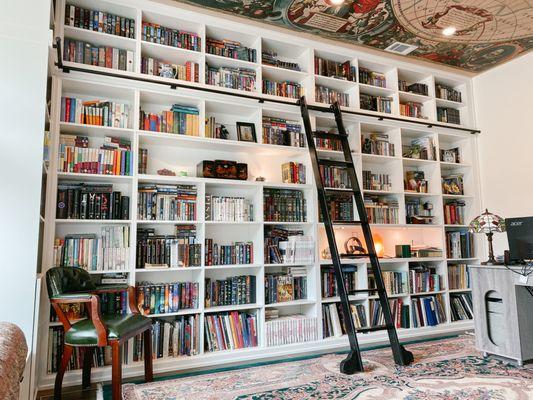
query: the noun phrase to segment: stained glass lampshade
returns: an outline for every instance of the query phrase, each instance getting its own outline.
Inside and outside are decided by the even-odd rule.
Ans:
[[[471,221],[469,225],[469,231],[473,233],[486,233],[489,244],[489,259],[481,264],[496,264],[496,261],[494,257],[493,250],[492,237],[494,232],[500,233],[505,231],[505,220],[501,217],[495,214],[490,213],[486,208],[485,212],[480,215]]]

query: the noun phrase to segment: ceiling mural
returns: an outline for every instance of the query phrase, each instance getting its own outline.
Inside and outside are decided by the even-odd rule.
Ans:
[[[332,39],[384,49],[396,41],[418,46],[409,56],[445,64],[475,72],[482,71],[511,59],[533,47],[533,0],[363,0],[346,0],[340,4],[335,0],[182,0],[189,3],[211,8],[300,31],[304,31]],[[452,27],[455,32],[448,36],[443,35],[443,30]]]

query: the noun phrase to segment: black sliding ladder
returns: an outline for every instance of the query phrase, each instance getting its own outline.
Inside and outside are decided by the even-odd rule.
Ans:
[[[349,340],[350,352],[340,365],[341,373],[350,374],[364,371],[356,333],[362,333],[374,331],[387,330],[395,362],[399,365],[409,365],[413,360],[413,355],[400,344],[392,317],[388,297],[385,289],[378,258],[376,253],[371,231],[354,165],[346,131],[343,124],[341,111],[338,102],[332,105],[329,112],[334,113],[338,133],[313,132],[308,112],[314,108],[306,104],[305,96],[299,102],[318,194],[318,200],[326,232],[339,295],[341,303],[345,326]],[[344,277],[340,255],[336,243],[334,224],[361,226],[366,244],[367,253],[358,255],[358,257],[369,257],[376,283],[376,289],[358,289],[350,292],[350,294],[377,292],[385,323],[384,325],[355,328]],[[359,221],[332,221],[329,211],[326,197],[327,193],[344,193],[348,191],[325,188],[321,176],[320,165],[346,168],[359,217]],[[340,141],[345,161],[339,161],[320,158],[317,152],[314,138],[331,139]],[[320,107],[316,110],[324,112],[324,108]]]

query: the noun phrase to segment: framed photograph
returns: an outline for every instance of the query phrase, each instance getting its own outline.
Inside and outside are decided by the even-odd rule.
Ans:
[[[237,122],[237,133],[238,139],[239,141],[252,142],[257,142],[255,128],[255,124],[251,123],[241,122]]]

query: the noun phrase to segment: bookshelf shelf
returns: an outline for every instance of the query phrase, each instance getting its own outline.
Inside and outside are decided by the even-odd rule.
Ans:
[[[265,304],[265,308],[277,308],[284,307],[299,306],[315,304],[316,302],[315,300],[301,299],[303,300],[298,300],[283,302]]]
[[[399,212],[398,224],[373,224],[373,231],[382,236],[386,255],[395,255],[394,243],[426,244],[445,249],[445,233],[456,228],[465,229],[467,225],[444,225],[443,204],[455,200],[465,201],[465,222],[477,214],[476,186],[477,166],[471,134],[452,128],[472,126],[470,78],[400,62],[393,66],[389,60],[360,51],[321,43],[235,22],[229,25],[224,17],[204,15],[180,6],[137,0],[125,4],[116,0],[96,0],[92,6],[135,19],[135,40],[63,26],[66,0],[56,3],[56,35],[134,51],[134,72],[129,72],[64,61],[65,66],[77,66],[93,72],[112,72],[116,77],[74,72],[69,74],[53,70],[50,116],[50,136],[61,134],[87,136],[97,142],[109,135],[131,141],[134,169],[132,176],[57,173],[57,144],[53,139],[50,147],[49,190],[47,194],[43,246],[43,272],[54,263],[54,240],[70,234],[100,234],[102,228],[129,227],[129,266],[125,271],[130,285],[144,281],[169,283],[179,280],[199,283],[199,308],[175,313],[152,315],[160,321],[178,316],[199,315],[200,353],[190,357],[157,359],[154,364],[157,372],[211,366],[312,351],[339,351],[348,344],[346,336],[290,345],[266,347],[265,316],[278,308],[281,315],[300,313],[317,319],[317,335],[322,338],[322,306],[340,301],[338,297],[322,298],[322,267],[332,263],[321,258],[327,246],[323,227],[318,218],[318,206],[310,161],[307,148],[265,144],[263,138],[263,117],[302,122],[297,106],[268,102],[279,97],[260,94],[263,79],[300,82],[310,104],[315,104],[315,86],[320,85],[348,94],[351,106],[342,109],[366,115],[344,114],[358,177],[363,177],[362,170],[391,175],[391,191],[363,190],[365,196],[396,199]],[[131,197],[128,220],[55,220],[58,183],[113,184],[113,190]],[[177,225],[195,225],[197,242],[202,245],[200,266],[171,268],[135,269],[137,229],[153,229],[156,235],[173,235]],[[192,185],[197,189],[196,214],[193,221],[141,220],[137,214],[139,184]],[[206,316],[233,311],[256,315],[258,347],[209,353],[204,349]],[[60,122],[61,96],[93,100],[108,100],[128,104],[130,111],[127,129]],[[313,263],[264,263],[265,233],[276,228],[299,231],[313,240]],[[204,308],[206,278],[215,280],[252,274],[256,279],[255,304]],[[168,111],[175,104],[198,107],[199,125],[195,136],[154,132],[141,129],[139,109],[151,114]],[[301,191],[306,201],[307,222],[266,222],[263,213],[263,195],[266,189],[288,189]],[[264,274],[286,273],[293,267],[304,267],[307,280],[307,299],[264,305]],[[205,221],[205,194],[244,197],[254,206],[253,222],[235,223]],[[349,61],[358,74],[361,67],[386,74],[386,88],[316,75],[313,55],[340,63]],[[246,241],[253,242],[253,264],[206,266],[204,242],[207,237],[222,245]],[[141,27],[143,21],[197,34],[202,42],[201,52],[143,41]],[[253,69],[257,73],[254,93],[205,84],[206,65]],[[406,304],[413,298],[439,294],[443,296],[448,320],[437,327],[399,329],[400,338],[417,338],[458,332],[472,327],[472,321],[449,322],[449,293],[470,291],[460,289],[427,293],[398,295]],[[199,64],[199,83],[141,74],[141,57],[151,57],[174,65],[192,61]],[[438,150],[460,148],[460,164],[402,158],[402,146],[429,135],[433,137],[439,159]],[[399,114],[400,101],[423,102],[428,124],[436,123],[436,107],[459,108],[461,125],[446,124],[450,129],[420,125]],[[248,164],[248,181],[196,177],[196,167],[201,161],[213,159],[234,160]],[[235,40],[257,51],[257,62],[250,62],[209,54],[205,50],[207,38]],[[436,267],[444,279],[442,287],[448,287],[445,277],[449,264],[471,262],[477,259],[448,259],[444,257],[402,258],[380,258],[385,271],[408,271],[410,263],[427,263]],[[434,225],[406,225],[406,201],[433,201]],[[395,147],[395,156],[362,154],[362,140],[373,133],[387,134]],[[402,190],[405,170],[423,170],[428,177],[430,193],[412,193]],[[446,173],[465,173],[465,196],[441,195],[440,179]],[[360,93],[390,97],[392,112],[388,114],[360,109]],[[282,183],[281,163],[300,162],[306,167],[306,184]],[[231,140],[207,138],[204,120],[211,117],[228,126]],[[302,71],[297,71],[261,64],[264,50],[278,54],[279,60],[298,63]],[[435,99],[435,82],[461,91],[463,103]],[[254,123],[258,143],[237,141],[236,122]],[[343,265],[356,265],[359,288],[366,287],[369,259],[342,259]],[[428,84],[429,96],[398,91],[398,79]],[[328,130],[335,126],[331,115],[311,111],[312,128]],[[362,345],[385,343],[385,334],[376,332],[358,336]],[[39,365],[40,387],[53,386],[53,375],[47,373],[47,365]],[[148,150],[147,173],[140,174],[137,168],[139,148]],[[358,226],[347,226],[339,230],[339,245],[358,232]],[[368,317],[371,295],[349,296],[350,301],[364,306]],[[124,368],[124,377],[142,373],[142,364],[129,362]],[[43,332],[39,350],[45,361],[48,348],[48,332]],[[81,372],[73,371],[66,374],[65,383],[81,383]],[[93,368],[97,379],[109,379],[110,367]],[[338,159],[343,153],[333,150],[320,150],[321,156]],[[163,167],[175,171],[179,176],[161,176],[154,173]],[[44,304],[41,311],[41,321],[49,321],[49,304]],[[122,79],[117,76],[148,79],[168,85]],[[71,0],[69,4],[87,6],[86,0]],[[173,82],[181,84],[176,91],[169,87]],[[214,88],[218,93],[199,91]],[[95,271],[98,280],[103,271]],[[255,181],[260,175],[266,181]]]
[[[56,224],[71,225],[109,225],[124,225],[131,224],[133,220],[129,220],[99,219],[56,219],[55,222]]]
[[[134,51],[136,46],[136,40],[131,38],[96,31],[65,25],[64,28],[64,33],[65,37],[83,41],[93,44],[109,46],[119,48],[121,49]]]
[[[225,306],[209,307],[205,307],[204,312],[207,313],[213,313],[224,312],[242,310],[248,310],[261,308],[261,306],[255,303],[251,304],[247,304],[237,305]]]
[[[114,270],[95,270],[97,271],[88,270],[89,274],[96,275],[106,274],[115,273],[125,273],[129,272],[129,269],[116,269]]]
[[[449,293],[457,293],[470,292],[473,290],[470,288],[466,288],[462,289],[451,289],[450,288]]]

